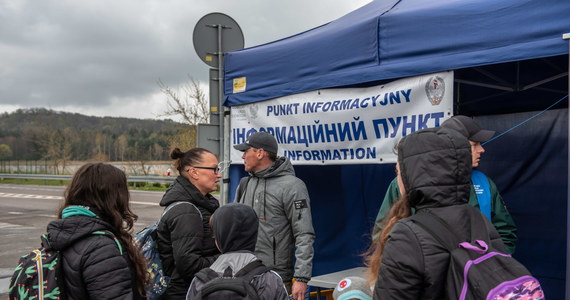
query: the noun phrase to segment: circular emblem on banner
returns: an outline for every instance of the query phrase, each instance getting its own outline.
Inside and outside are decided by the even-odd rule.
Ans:
[[[430,77],[426,83],[425,88],[426,94],[428,98],[428,99],[432,105],[439,105],[443,99],[443,97],[445,93],[445,83],[443,79],[439,76],[432,76],[434,77]]]
[[[249,104],[247,108],[247,113],[248,119],[256,119],[258,116],[258,105],[256,104]]]
[[[337,290],[339,291],[342,291],[351,285],[351,280],[349,279],[343,279],[342,282],[341,280],[337,286]]]

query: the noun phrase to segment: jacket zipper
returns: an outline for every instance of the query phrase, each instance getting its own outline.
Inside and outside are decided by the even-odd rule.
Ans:
[[[273,265],[276,266],[276,241],[274,236],[273,241]]]

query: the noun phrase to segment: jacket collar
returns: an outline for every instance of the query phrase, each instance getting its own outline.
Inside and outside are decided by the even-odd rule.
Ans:
[[[202,207],[210,212],[214,212],[219,206],[218,200],[214,198],[211,194],[202,195],[198,188],[194,186],[191,182],[182,176],[178,176],[176,179],[176,182],[188,196],[190,202]],[[178,200],[172,200],[175,201],[180,201]]]

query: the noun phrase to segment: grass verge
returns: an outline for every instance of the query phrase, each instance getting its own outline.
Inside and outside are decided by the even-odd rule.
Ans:
[[[0,178],[0,184],[10,184],[33,185],[38,185],[59,186],[63,186],[67,185],[70,181],[62,180],[52,180],[30,179],[18,179]],[[169,184],[154,183],[136,182],[128,182],[129,189],[135,190],[154,191],[164,191],[168,188]]]

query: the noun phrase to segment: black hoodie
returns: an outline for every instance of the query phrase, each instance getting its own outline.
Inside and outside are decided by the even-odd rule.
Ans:
[[[464,136],[455,130],[440,127],[427,129],[413,133],[403,138],[398,146],[398,161],[404,186],[411,206],[416,208],[416,213],[429,212],[445,220],[461,238],[469,239],[470,231],[469,209],[480,215],[478,210],[467,204],[470,191],[471,159],[470,144]],[[374,289],[374,299],[444,299],[444,286],[449,259],[449,252],[428,233],[408,218],[404,218],[396,223],[390,233],[390,237],[384,249],[379,275]],[[487,218],[484,218],[491,242],[496,249],[503,250],[504,246],[494,227]]]
[[[230,203],[217,210],[213,217],[213,229],[216,242],[222,253],[246,250],[252,252],[255,250],[259,224],[258,218],[254,211],[251,207],[241,204]]]

